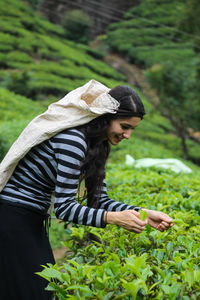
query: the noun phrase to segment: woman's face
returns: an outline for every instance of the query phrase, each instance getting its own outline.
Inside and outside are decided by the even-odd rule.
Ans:
[[[112,120],[109,127],[108,126],[107,134],[107,138],[109,142],[113,145],[117,145],[121,140],[125,139],[129,139],[134,128],[138,125],[141,120],[141,118],[137,117],[131,117],[129,118]]]

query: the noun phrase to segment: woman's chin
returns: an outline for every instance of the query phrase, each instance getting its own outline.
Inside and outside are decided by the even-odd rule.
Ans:
[[[109,143],[113,145],[118,145],[119,144],[121,140],[117,139],[111,139],[110,138]]]

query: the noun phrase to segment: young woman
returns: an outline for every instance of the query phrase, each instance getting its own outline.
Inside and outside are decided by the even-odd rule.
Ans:
[[[0,193],[0,280],[1,284],[0,291],[0,298],[10,300],[39,300],[51,299],[51,293],[45,291],[46,281],[34,273],[41,270],[41,265],[48,263],[55,263],[44,224],[51,201],[51,195],[55,192],[54,207],[56,216],[60,219],[80,224],[104,228],[108,223],[121,226],[128,230],[138,233],[142,232],[147,224],[161,231],[168,229],[173,225],[171,218],[164,213],[145,209],[149,214],[146,221],[140,221],[138,212],[140,207],[125,204],[110,199],[107,194],[105,175],[105,166],[110,150],[110,144],[117,145],[124,139],[129,139],[133,131],[142,119],[145,113],[144,107],[141,100],[134,90],[126,86],[117,86],[109,91],[108,96],[118,102],[118,107],[115,113],[106,113],[95,118],[91,121],[83,125],[69,128],[61,131],[30,149],[18,163],[12,175]],[[84,180],[87,193],[87,206],[80,205],[76,199],[81,180]]]

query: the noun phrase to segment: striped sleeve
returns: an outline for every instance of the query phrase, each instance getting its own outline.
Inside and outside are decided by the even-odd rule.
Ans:
[[[99,208],[104,209],[108,211],[121,211],[126,210],[133,209],[137,211],[141,210],[140,209],[140,207],[131,205],[124,204],[120,202],[118,202],[109,198],[107,194],[106,179],[104,179],[103,184],[102,190],[101,192],[100,203]]]
[[[57,175],[55,189],[55,202],[54,207],[57,218],[67,221],[73,222],[79,224],[97,227],[106,227],[103,221],[103,217],[105,210],[103,209],[96,209],[81,205],[76,201],[76,196],[78,188],[80,173],[80,167],[83,160],[84,160],[87,149],[84,134],[74,129],[73,129],[62,132],[53,137],[51,141],[53,149],[54,149],[57,162]]]

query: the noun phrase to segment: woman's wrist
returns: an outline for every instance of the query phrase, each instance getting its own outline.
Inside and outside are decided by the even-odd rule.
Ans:
[[[104,224],[108,224],[107,219],[107,217],[108,211],[105,211],[104,216]]]
[[[118,224],[117,219],[118,221],[119,212],[114,212],[110,211],[112,212],[105,211],[104,216],[104,223],[107,224],[111,224],[116,225]]]

